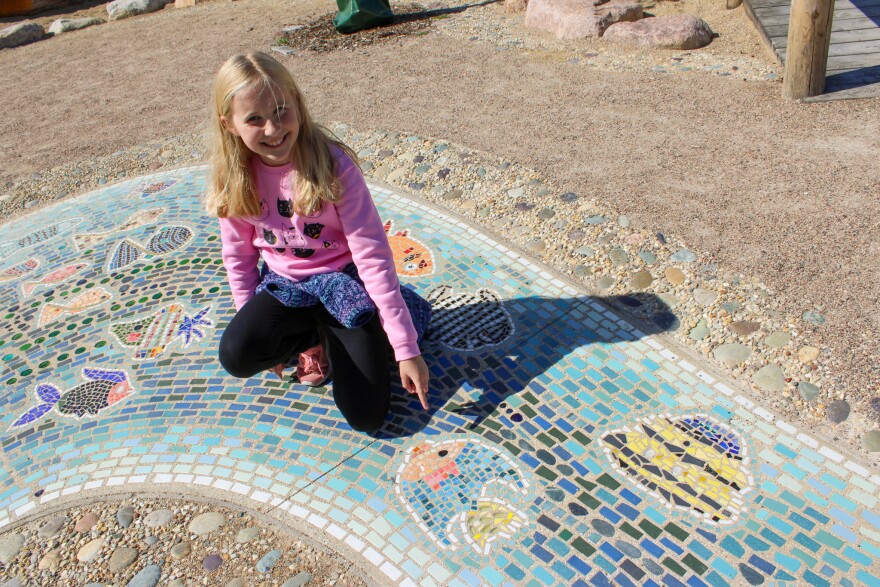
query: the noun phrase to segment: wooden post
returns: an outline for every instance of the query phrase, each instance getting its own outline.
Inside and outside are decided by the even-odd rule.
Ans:
[[[819,95],[824,91],[827,60],[829,47],[834,6],[834,0],[792,0],[784,73],[783,96],[787,99],[797,99]]]

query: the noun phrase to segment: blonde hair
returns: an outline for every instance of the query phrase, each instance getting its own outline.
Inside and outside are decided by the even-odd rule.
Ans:
[[[206,208],[209,214],[220,217],[255,217],[260,215],[260,202],[250,170],[252,153],[238,136],[231,134],[220,118],[232,119],[232,100],[238,92],[251,89],[263,90],[285,89],[293,99],[299,123],[299,133],[291,152],[291,162],[296,170],[290,188],[297,196],[293,206],[297,213],[307,215],[315,214],[325,202],[337,202],[341,194],[341,184],[337,175],[331,148],[333,144],[339,147],[358,165],[357,157],[351,149],[333,137],[329,131],[314,122],[309,114],[303,97],[289,71],[277,60],[262,52],[234,55],[222,65],[214,80],[210,125],[212,149],[212,166],[206,198]]]

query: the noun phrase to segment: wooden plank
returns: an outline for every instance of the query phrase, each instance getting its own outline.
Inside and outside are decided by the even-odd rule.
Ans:
[[[757,31],[764,41],[771,49],[773,54],[776,58],[777,63],[781,66],[784,66],[784,61],[775,48],[774,44],[770,38],[766,33],[758,18],[753,11],[752,4],[753,0],[744,0],[744,8],[747,16],[751,20]]]
[[[829,91],[826,87],[826,93],[821,95],[809,98],[805,98],[803,102],[824,102],[836,100],[872,98],[880,97],[880,84],[870,84],[861,86]]]
[[[863,9],[880,5],[880,0],[836,0],[835,5],[835,9],[840,8],[858,8]],[[762,10],[766,8],[781,7],[790,7],[792,0],[751,0],[752,7],[757,10]]]
[[[876,6],[863,11],[856,9],[846,9],[836,10],[834,14],[834,22],[838,21],[858,19],[862,19],[873,23],[872,17],[880,22],[880,6]],[[769,26],[783,24],[788,25],[789,14],[789,10],[775,9],[770,9],[770,11],[764,12],[756,12],[756,14],[761,20],[763,26]]]
[[[840,21],[832,21],[831,34],[832,32],[831,42],[835,42],[835,33],[845,33],[859,31],[867,31],[872,30],[880,32],[880,27],[867,19],[852,19]],[[780,36],[787,33],[788,25],[781,25],[765,26],[765,30],[770,37]],[[872,39],[863,39],[867,41]]]
[[[878,68],[878,76],[880,76],[880,55],[876,54],[862,54],[860,55],[838,56],[831,58],[829,56],[826,71],[842,71],[856,69]]]
[[[871,41],[880,40],[880,26],[873,29],[866,29],[854,31],[842,31],[832,34],[831,43],[846,43],[862,41]],[[778,41],[773,40],[775,48],[780,49],[787,46],[787,39],[777,36]]]
[[[873,42],[853,43],[842,44],[841,46],[832,45],[829,49],[829,67],[832,62],[832,58],[863,56],[870,61],[872,55],[876,62],[868,65],[880,65],[880,41],[871,41]],[[781,49],[780,54],[785,59],[786,51]]]

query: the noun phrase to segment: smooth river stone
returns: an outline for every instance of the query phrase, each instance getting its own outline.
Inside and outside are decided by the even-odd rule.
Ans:
[[[224,586],[227,587],[245,587],[245,583],[243,579],[237,578],[235,578],[231,580]]]
[[[782,392],[785,384],[783,372],[779,366],[771,364],[767,365],[756,372],[753,379],[756,385],[765,391],[776,392]]]
[[[645,270],[641,270],[633,275],[630,280],[630,286],[636,290],[641,290],[647,288],[653,281],[653,277],[649,271]]]
[[[247,544],[247,543],[257,539],[260,534],[260,529],[253,526],[249,526],[246,528],[242,528],[235,536],[235,541],[239,544]]]
[[[217,530],[223,526],[226,522],[226,516],[217,512],[208,512],[198,516],[192,520],[189,526],[189,531],[197,536],[201,536]]]
[[[637,254],[640,259],[647,265],[652,265],[656,260],[656,256],[653,252],[649,251],[641,250]]]
[[[98,521],[98,516],[92,512],[88,512],[78,519],[75,525],[75,531],[81,533],[85,533],[91,530]]]
[[[131,579],[127,585],[127,587],[155,587],[158,583],[161,577],[161,566],[153,564],[146,567],[139,572]]]
[[[15,533],[7,536],[0,540],[0,560],[5,566],[11,563],[18,555],[25,542],[25,537],[21,534]]]
[[[81,562],[90,562],[97,558],[104,544],[104,538],[96,538],[83,546],[78,552],[76,558]]]
[[[144,519],[144,524],[149,527],[154,528],[164,526],[170,522],[174,515],[172,510],[163,508],[150,512]]]
[[[308,583],[312,579],[312,575],[305,571],[299,573],[293,577],[284,582],[280,587],[302,587]]]
[[[827,414],[829,421],[835,424],[839,424],[847,419],[850,413],[850,404],[844,400],[836,400],[827,405]]]
[[[631,225],[631,221],[629,217],[624,215],[620,215],[618,218],[618,223],[621,227],[625,228],[629,228]]]
[[[624,265],[629,262],[629,257],[626,252],[622,249],[618,248],[614,248],[607,254],[613,266],[620,266]]]
[[[282,554],[280,550],[275,549],[269,552],[261,558],[260,558],[256,564],[256,570],[262,573],[269,573],[278,561]]]
[[[544,208],[538,212],[538,217],[542,220],[547,220],[551,218],[556,214],[555,210],[548,208]]]
[[[59,548],[55,548],[46,553],[40,560],[38,566],[39,571],[47,569],[52,570],[56,569],[60,560],[60,546]]]
[[[171,549],[170,554],[174,559],[179,560],[185,557],[190,554],[191,550],[189,543],[183,542],[174,545]]]
[[[728,329],[735,334],[739,336],[745,337],[757,332],[760,328],[760,324],[753,321],[739,321],[728,324]]]
[[[791,338],[790,335],[784,332],[774,332],[767,337],[764,342],[766,345],[772,348],[781,348],[789,344]]]
[[[587,257],[591,257],[595,255],[596,250],[589,246],[583,246],[575,250],[576,254]]]
[[[718,297],[718,293],[714,291],[699,288],[694,291],[694,298],[697,303],[703,306],[708,306],[712,304],[716,301]]]
[[[685,275],[679,268],[670,267],[665,270],[664,274],[666,278],[671,284],[675,285],[679,285],[683,283],[685,279]]]
[[[546,244],[541,240],[532,240],[526,243],[526,248],[531,251],[538,253],[543,252],[546,248]]]
[[[802,316],[804,320],[811,323],[816,325],[820,325],[824,324],[826,319],[823,315],[817,312],[813,311],[806,311]]]
[[[701,319],[695,327],[690,331],[689,336],[693,340],[700,340],[706,337],[710,332],[710,331],[705,320]]]
[[[121,508],[117,511],[116,518],[118,523],[124,528],[128,528],[132,524],[134,517],[135,509],[131,506],[126,506]]]
[[[38,530],[38,537],[45,540],[52,537],[65,525],[68,520],[67,516],[56,516],[50,520]]]
[[[872,430],[865,433],[862,439],[862,447],[868,452],[880,452],[880,430]]]
[[[809,401],[813,400],[818,396],[820,392],[820,388],[813,384],[806,382],[800,382],[798,385],[798,389],[800,394],[804,400]]]
[[[751,350],[748,346],[736,343],[730,343],[721,345],[715,349],[714,354],[715,358],[726,364],[733,365],[737,365],[742,363],[751,355]]]
[[[667,309],[672,309],[678,306],[679,300],[675,297],[670,294],[666,293],[661,293],[657,295],[661,301],[665,304]]]
[[[108,562],[108,567],[111,573],[119,573],[128,567],[137,560],[139,553],[137,549],[128,547],[115,549]]]
[[[810,363],[816,360],[820,353],[819,349],[817,347],[809,346],[805,346],[798,350],[798,356],[799,360],[803,363]]]
[[[604,276],[599,278],[596,282],[596,287],[601,290],[605,290],[609,289],[615,285],[615,279],[609,276]]]
[[[223,559],[219,555],[215,554],[211,554],[204,558],[203,562],[203,566],[207,571],[211,572],[215,570],[220,567],[223,563]]]
[[[675,253],[670,256],[670,261],[677,263],[685,263],[692,262],[696,260],[696,254],[689,250],[685,249],[681,249]]]

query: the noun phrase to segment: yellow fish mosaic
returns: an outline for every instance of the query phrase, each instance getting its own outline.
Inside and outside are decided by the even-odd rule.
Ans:
[[[705,415],[681,416],[660,415],[636,421],[635,425],[607,432],[602,437],[604,451],[614,467],[636,483],[639,488],[664,501],[671,507],[687,510],[712,523],[723,524],[734,522],[745,509],[744,494],[753,489],[754,481],[746,467],[748,460],[740,435]]]

